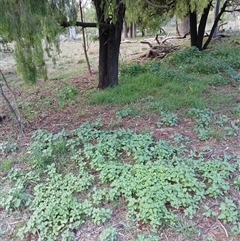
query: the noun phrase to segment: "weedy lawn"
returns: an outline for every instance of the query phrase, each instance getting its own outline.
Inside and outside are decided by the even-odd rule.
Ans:
[[[61,59],[56,72],[50,70],[50,80],[31,86],[24,85],[16,78],[13,70],[8,70],[6,75],[13,87],[18,87],[17,96],[25,130],[25,139],[16,141],[17,132],[11,117],[1,123],[0,166],[1,183],[0,200],[0,240],[97,240],[104,241],[211,240],[240,240],[240,140],[239,136],[240,100],[240,69],[239,37],[224,43],[217,43],[204,53],[193,48],[169,54],[163,61],[141,61],[134,56],[135,60],[127,64],[122,62],[120,66],[120,85],[103,91],[97,90],[97,75],[82,74],[77,76],[78,65],[82,65],[82,71],[86,71],[83,61],[75,62],[75,57],[69,56],[68,61]],[[127,53],[125,57],[136,52],[139,44],[122,46],[121,53]],[[7,114],[7,109],[2,105],[2,112]],[[97,60],[90,54],[92,63]]]

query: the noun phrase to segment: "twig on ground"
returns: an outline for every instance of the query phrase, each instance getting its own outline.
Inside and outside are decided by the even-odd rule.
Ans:
[[[162,233],[164,237],[165,237],[167,241],[169,241],[169,240],[166,234],[164,233]]]
[[[150,48],[152,48],[152,44],[150,42],[146,41],[140,41],[140,43],[144,44],[148,44]]]
[[[217,221],[221,226],[224,231],[227,238],[229,237],[228,233],[226,229],[220,221],[220,220],[217,219]]]

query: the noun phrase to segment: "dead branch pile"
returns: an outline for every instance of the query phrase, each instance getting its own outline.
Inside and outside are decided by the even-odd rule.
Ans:
[[[176,51],[178,48],[178,46],[173,46],[159,45],[152,45],[150,42],[144,41],[139,42],[143,44],[148,44],[150,48],[147,52],[140,56],[140,58],[149,58],[151,59],[156,58],[160,59],[164,58],[167,54]]]

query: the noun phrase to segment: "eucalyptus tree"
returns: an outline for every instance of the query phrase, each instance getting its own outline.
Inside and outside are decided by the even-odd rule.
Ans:
[[[155,8],[165,9],[171,15],[176,14],[176,16],[183,19],[189,15],[190,19],[190,25],[191,45],[196,47],[200,50],[206,49],[212,38],[213,34],[218,22],[223,14],[227,12],[240,11],[239,8],[240,4],[239,0],[225,0],[220,2],[220,10],[215,18],[214,24],[213,25],[209,36],[206,42],[204,44],[203,42],[205,31],[206,26],[209,15],[210,9],[214,7],[214,1],[212,0],[168,0],[164,1],[150,0],[143,0],[151,6]],[[200,18],[198,21],[198,16]],[[216,2],[219,3],[219,1]]]
[[[189,33],[190,33],[190,22],[189,15],[188,15],[184,18],[176,18],[176,31],[179,36],[184,36]]]
[[[219,13],[220,9],[220,0],[216,0],[215,2],[215,6],[213,20],[214,22],[217,17]],[[216,27],[214,30],[213,37],[216,38],[218,34],[218,23]]]
[[[215,20],[212,27],[211,31],[207,40],[203,46],[203,49],[206,49],[211,40],[218,25],[218,23],[224,13],[227,13],[240,12],[240,1],[238,0],[227,0],[223,1],[220,1],[220,5],[221,5],[220,10],[217,11],[219,11],[218,14],[215,15]],[[216,3],[217,5],[219,2],[218,0]],[[221,2],[223,2],[222,5],[221,4]],[[219,6],[216,7],[219,8]]]

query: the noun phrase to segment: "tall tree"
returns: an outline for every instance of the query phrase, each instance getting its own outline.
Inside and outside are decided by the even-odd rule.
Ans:
[[[184,19],[188,14],[190,18],[190,25],[191,45],[196,47],[201,50],[207,48],[212,38],[213,34],[218,22],[223,14],[223,13],[227,12],[240,11],[239,8],[240,4],[239,0],[224,0],[222,4],[221,9],[216,17],[209,36],[206,42],[203,41],[207,22],[209,15],[210,10],[213,6],[213,0],[201,0],[203,1],[195,0],[166,0],[166,2],[162,1],[152,0],[143,0],[148,4],[153,7],[163,9],[167,9],[170,14],[176,14],[178,18]],[[198,22],[198,16],[200,16],[200,20]]]
[[[216,0],[216,3],[214,11],[213,21],[214,23],[215,19],[217,19],[219,13],[220,7],[220,0]],[[215,29],[214,28],[213,38],[216,38],[218,34],[218,23]]]
[[[125,13],[125,6],[122,0],[109,1],[101,0],[93,0],[96,9],[97,17],[99,25],[99,83],[98,87],[103,89],[110,86],[114,86],[118,85],[118,62],[121,37],[123,25],[123,21]],[[110,25],[110,28],[105,28],[100,24],[106,24]]]
[[[77,11],[76,0],[40,0],[36,1],[30,0],[1,0],[0,15],[0,32],[6,39],[15,43],[15,54],[17,65],[17,69],[25,81],[35,82],[39,75],[47,79],[47,71],[44,59],[44,51],[46,51],[49,57],[54,57],[52,50],[59,49],[58,42],[55,37],[61,32],[62,28],[75,25],[85,27],[98,27],[99,31],[99,88],[105,88],[109,86],[114,86],[118,84],[118,61],[121,36],[126,4],[130,11],[136,8],[136,3],[131,0],[92,0],[96,9],[97,23],[88,23],[76,21]],[[176,14],[180,17],[190,16],[191,45],[203,49],[207,48],[218,22],[223,13],[229,11],[239,11],[239,0],[224,0],[218,15],[215,20],[212,30],[208,39],[203,46],[203,38],[206,24],[211,6],[213,0],[205,0],[201,1],[197,0],[137,0],[148,4],[149,6],[160,9],[161,15],[163,10],[167,11],[171,15]],[[201,17],[198,25],[197,17],[199,14]],[[143,16],[144,10],[138,14]],[[149,19],[152,16],[148,14]]]
[[[215,30],[217,27],[219,21],[222,15],[226,12],[230,12],[239,11],[240,13],[240,5],[239,0],[225,0],[217,16],[216,17],[214,22],[210,33],[208,38],[203,47],[203,49],[206,49],[212,38],[214,34]]]
[[[189,15],[190,21],[190,30],[191,42],[191,46],[194,46],[201,50],[202,49],[203,39],[205,33],[205,29],[208,17],[209,12],[212,5],[212,0],[205,0],[201,1],[197,0],[176,0],[176,2],[174,8],[176,15],[183,19],[184,18]],[[198,16],[200,16],[200,20],[198,22]]]

